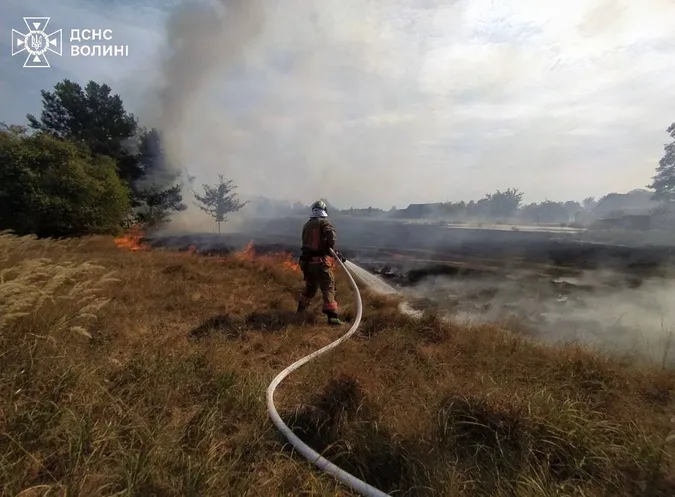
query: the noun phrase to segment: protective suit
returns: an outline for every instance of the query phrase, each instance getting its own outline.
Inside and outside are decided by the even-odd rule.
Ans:
[[[317,201],[312,205],[311,217],[305,224],[302,231],[302,251],[299,264],[305,280],[305,288],[299,297],[298,312],[304,312],[309,306],[316,294],[320,289],[323,299],[323,305],[322,312],[327,315],[329,325],[341,325],[336,297],[336,287],[334,277],[329,260],[330,254],[330,249],[334,249],[336,240],[336,230],[328,220],[328,213],[326,204],[322,201]]]

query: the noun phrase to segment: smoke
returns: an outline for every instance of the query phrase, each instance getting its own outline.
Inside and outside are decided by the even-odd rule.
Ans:
[[[230,73],[244,61],[247,51],[260,34],[265,24],[265,11],[262,0],[216,0],[209,3],[191,3],[177,6],[170,14],[166,23],[165,45],[156,75],[148,91],[143,113],[145,120],[161,131],[169,172],[156,172],[172,177],[180,176],[185,184],[184,195],[188,203],[188,211],[172,215],[173,221],[167,231],[194,231],[209,232],[215,229],[214,221],[203,215],[197,215],[197,209],[190,205],[192,195],[187,186],[187,177],[195,166],[203,165],[213,171],[223,173],[222,155],[218,160],[208,154],[194,152],[188,141],[194,139],[187,130],[196,129],[203,138],[206,130],[218,130],[218,136],[210,136],[212,143],[197,143],[206,150],[228,145],[236,135],[235,131],[228,132],[228,115],[215,116],[208,110],[200,112],[200,100],[208,86],[224,74]],[[167,182],[160,178],[149,178],[150,181]]]
[[[260,32],[264,24],[265,15],[261,0],[218,0],[211,3],[193,3],[177,6],[168,17],[162,55],[157,72],[146,96],[150,103],[146,103],[143,112],[144,119],[162,131],[171,165],[175,170],[188,169],[195,158],[186,155],[184,148],[186,139],[185,134],[195,116],[195,107],[206,86],[222,71],[230,70],[241,61],[247,48]],[[227,139],[227,133],[223,133],[223,139]]]
[[[167,24],[168,55],[162,67],[164,85],[159,98],[159,126],[166,137],[169,155],[182,163],[187,159],[182,152],[183,131],[190,121],[190,112],[199,93],[221,69],[229,69],[241,61],[246,49],[261,31],[265,18],[262,0],[218,0],[214,5],[195,4],[180,6],[171,15]]]
[[[321,196],[344,208],[405,206],[409,203],[479,199],[487,192],[514,186],[526,192],[526,202],[599,196],[606,191],[631,189],[647,183],[658,158],[664,126],[668,123],[663,98],[665,53],[631,45],[631,51],[615,51],[615,47],[643,40],[633,33],[632,16],[623,15],[617,25],[587,5],[553,11],[520,2],[493,3],[448,1],[403,2],[399,0],[280,0],[215,0],[176,6],[169,16],[159,64],[141,114],[166,134],[172,167],[197,175],[197,184],[214,182],[219,172],[236,183],[243,198],[258,195],[307,203]],[[190,211],[176,221],[186,227],[201,225],[204,215]],[[641,18],[646,21],[657,15],[645,6]],[[243,224],[250,212],[244,211],[232,217]],[[603,145],[608,141],[626,144],[620,149]],[[671,35],[657,31],[659,44]],[[616,31],[620,38],[601,35]]]
[[[654,362],[675,366],[675,350],[671,350],[671,342],[675,337],[675,309],[671,306],[675,295],[675,281],[660,279],[646,279],[639,282],[627,280],[626,275],[610,271],[597,270],[583,272],[576,276],[546,279],[529,273],[515,272],[499,276],[452,279],[445,277],[433,277],[425,280],[406,292],[414,297],[432,300],[448,311],[452,319],[462,324],[501,323],[511,330],[523,332],[547,343],[575,342],[584,344],[614,355],[631,355]]]

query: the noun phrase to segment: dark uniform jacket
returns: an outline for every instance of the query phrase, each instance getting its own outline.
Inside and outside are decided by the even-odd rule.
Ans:
[[[302,232],[302,250],[301,261],[311,263],[323,263],[327,262],[327,258],[330,254],[330,249],[335,248],[336,236],[336,230],[326,218],[311,218],[304,226]]]

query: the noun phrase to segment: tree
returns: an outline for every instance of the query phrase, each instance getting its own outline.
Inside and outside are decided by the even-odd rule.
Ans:
[[[510,188],[503,192],[498,190],[492,194],[487,194],[485,198],[488,215],[492,218],[508,218],[514,215],[518,209],[522,201],[523,193],[515,189]]]
[[[466,218],[481,218],[487,214],[487,207],[488,201],[487,196],[485,198],[481,199],[477,202],[473,200],[469,201],[466,205]]]
[[[204,194],[205,195],[201,196],[194,192],[195,204],[202,211],[213,217],[218,227],[218,233],[220,233],[220,227],[222,222],[226,222],[226,214],[238,211],[246,205],[248,201],[241,203],[233,192],[237,188],[230,179],[225,181],[222,175],[218,175],[219,180],[218,184],[211,186],[203,184]]]
[[[582,206],[579,202],[575,201],[566,201],[563,205],[566,211],[568,219],[565,221],[574,221],[577,217],[579,213],[583,210]]]
[[[440,207],[440,211],[442,216],[452,218],[454,221],[463,219],[467,217],[467,206],[464,200],[456,203],[452,202],[446,202],[442,203]]]
[[[528,205],[523,208],[521,214],[522,218],[528,221],[538,223],[552,223],[567,222],[569,218],[569,212],[564,203],[547,200],[538,204],[534,203]]]
[[[595,197],[588,197],[583,200],[582,205],[583,205],[583,209],[587,211],[590,211],[594,210],[597,205],[597,203],[595,199]]]
[[[653,183],[647,186],[655,190],[653,198],[665,203],[669,203],[675,200],[675,122],[666,129],[673,141],[664,146],[664,155],[661,159],[656,169],[656,173],[653,177]]]
[[[181,174],[170,167],[163,145],[161,132],[153,128],[151,129],[139,128],[136,157],[141,178],[131,185],[134,193],[132,201],[136,212],[136,220],[146,226],[153,227],[169,221],[169,212],[184,211],[188,207],[183,203],[182,192],[183,185],[179,182]],[[194,177],[187,175],[188,184],[192,183]]]
[[[138,125],[135,117],[127,112],[119,95],[113,94],[111,88],[106,84],[101,84],[91,81],[83,88],[77,83],[65,79],[55,85],[53,92],[41,90],[43,109],[39,120],[31,114],[27,115],[30,127],[37,131],[84,145],[95,155],[104,155],[112,158],[116,161],[120,177],[129,183],[141,178],[143,174],[129,148],[129,144],[136,135]]]
[[[87,148],[93,155],[109,156],[115,161],[118,175],[129,186],[131,205],[136,209],[138,220],[153,224],[167,220],[169,212],[185,210],[186,206],[182,202],[182,187],[177,181],[180,174],[169,166],[162,144],[161,134],[155,129],[150,130],[139,127],[135,116],[127,112],[119,95],[113,94],[110,86],[91,81],[83,88],[75,82],[66,79],[55,85],[53,92],[41,91],[43,108],[39,120],[31,114],[27,115],[30,127],[36,131],[73,142]]]
[[[114,160],[101,156],[92,157],[78,146],[45,134],[28,135],[25,128],[0,130],[0,229],[10,229],[21,235],[32,233],[42,236],[75,236],[97,233],[113,233],[118,230],[129,211],[128,191],[125,184],[117,177]]]
[[[172,211],[183,211],[188,208],[182,201],[182,185],[175,185],[167,189],[162,189],[155,187],[151,187],[143,190],[143,201],[141,206],[136,208],[135,221],[147,227],[156,227],[161,225],[170,221],[169,214]]]

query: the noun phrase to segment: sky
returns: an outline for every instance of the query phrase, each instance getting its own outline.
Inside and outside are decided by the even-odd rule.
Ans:
[[[404,207],[410,203],[479,199],[495,189],[519,188],[526,202],[576,199],[641,188],[649,184],[668,137],[665,130],[675,119],[675,0],[608,0],[548,2],[537,0],[214,0],[195,3],[153,0],[62,0],[58,3],[33,0],[3,0],[0,9],[0,29],[5,33],[0,50],[0,121],[25,124],[25,113],[40,113],[40,91],[67,77],[84,85],[89,80],[108,83],[143,124],[157,126],[166,134],[173,165],[186,168],[202,183],[212,183],[220,173],[238,185],[238,193],[307,202],[323,196],[339,207]],[[11,57],[10,29],[25,32],[23,16],[50,16],[47,32],[63,28],[63,56],[48,55],[52,68],[23,69],[24,54]],[[129,57],[70,57],[69,31],[80,28],[112,29],[113,39],[107,43],[129,45]]]

